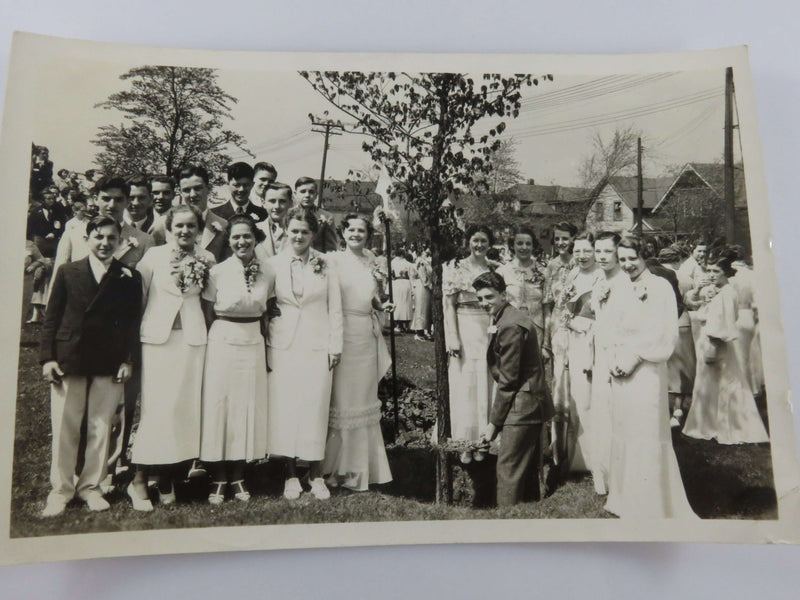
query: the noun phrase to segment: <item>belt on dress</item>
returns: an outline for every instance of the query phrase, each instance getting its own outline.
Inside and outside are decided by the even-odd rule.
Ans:
[[[349,315],[366,317],[370,316],[373,334],[376,338],[382,337],[382,327],[378,318],[377,314],[374,310],[366,311],[362,311],[350,309],[343,309],[342,311],[344,315]]]
[[[261,321],[261,317],[239,317],[221,316],[217,316],[217,319],[237,323],[252,323]]]

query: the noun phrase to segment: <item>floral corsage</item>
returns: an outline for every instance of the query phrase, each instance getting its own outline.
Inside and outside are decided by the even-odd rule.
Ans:
[[[593,293],[596,294],[599,304],[603,304],[608,300],[611,290],[610,286],[605,282],[600,282],[594,290]]]
[[[259,261],[254,257],[244,268],[244,274],[246,287],[248,292],[252,291],[252,288],[255,282],[260,271],[260,265]]]
[[[635,285],[634,289],[636,296],[640,301],[644,302],[648,297],[646,284]]]
[[[321,256],[315,255],[308,260],[308,264],[311,266],[314,273],[321,276],[324,276],[326,265],[324,260]]]
[[[496,325],[492,324],[487,328],[487,332],[489,335],[493,335],[497,333],[498,329]]]
[[[126,241],[129,246],[133,248],[137,248],[139,246],[139,242],[137,238],[134,236],[129,236]]]
[[[195,286],[203,290],[207,282],[210,268],[209,262],[205,259],[192,254],[179,252],[176,257],[174,274],[176,285],[183,294]]]

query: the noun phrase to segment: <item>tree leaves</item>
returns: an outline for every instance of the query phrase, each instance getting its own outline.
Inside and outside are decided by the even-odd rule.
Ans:
[[[191,163],[199,163],[216,172],[222,171],[230,161],[227,151],[232,148],[238,148],[247,152],[245,139],[237,133],[224,127],[224,122],[231,119],[230,107],[239,101],[218,86],[214,69],[162,66],[142,66],[130,70],[119,77],[130,83],[130,89],[109,95],[108,99],[95,105],[98,108],[117,111],[122,114],[123,124],[101,126],[93,143],[101,148],[95,160],[105,172],[126,175],[141,173],[172,173]]]

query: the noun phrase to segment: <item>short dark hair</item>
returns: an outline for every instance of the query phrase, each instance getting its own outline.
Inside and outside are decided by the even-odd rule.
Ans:
[[[152,176],[150,180],[150,189],[152,192],[152,183],[161,183],[168,184],[173,191],[174,191],[176,184],[174,178],[168,175],[164,174],[157,174]]]
[[[639,258],[645,260],[652,257],[647,248],[647,240],[640,236],[632,234],[628,234],[621,238],[621,239],[617,246],[619,248],[624,248],[634,250]]]
[[[152,192],[151,179],[146,175],[142,174],[138,174],[128,179],[128,183],[130,187],[147,187],[148,192]]]
[[[734,249],[728,246],[713,247],[709,252],[706,262],[707,265],[717,266],[722,270],[726,277],[731,277],[735,275],[737,271],[731,264],[738,258],[738,252]]]
[[[300,186],[305,185],[311,183],[316,185],[316,180],[310,177],[306,176],[300,176],[296,181],[294,185],[294,189],[297,190]]]
[[[342,218],[340,225],[340,231],[343,237],[344,232],[349,226],[349,221],[356,219],[361,220],[365,223],[367,231],[367,243],[372,239],[375,229],[371,219],[362,215],[355,213],[349,213]]]
[[[585,230],[577,234],[574,241],[583,240],[587,240],[592,247],[595,241],[595,237],[593,233],[589,230]]]
[[[195,176],[199,176],[203,180],[206,185],[209,185],[210,179],[208,171],[203,167],[199,165],[187,165],[187,166],[179,170],[175,177],[176,182],[179,184],[181,180],[190,178]]]
[[[621,238],[620,234],[616,232],[610,231],[602,231],[595,236],[595,244],[602,240],[612,240],[615,246],[619,245]]]
[[[499,274],[491,270],[480,275],[473,281],[472,286],[476,291],[483,289],[490,288],[502,293],[506,290],[506,283],[503,277]]]
[[[553,234],[557,230],[564,231],[569,233],[570,237],[575,237],[578,232],[578,227],[572,223],[567,221],[560,221],[553,226]]]
[[[68,169],[62,168],[57,171],[57,175],[60,177],[65,178],[65,174],[64,176],[65,173],[68,177],[70,173]]]
[[[254,176],[261,171],[265,171],[273,174],[276,179],[278,175],[277,169],[270,163],[261,161],[263,162],[257,162],[253,167]]]
[[[494,245],[495,241],[494,235],[490,227],[486,225],[482,224],[471,224],[466,230],[465,239],[467,242],[477,233],[483,233],[487,236],[490,246]]]
[[[173,206],[167,211],[165,219],[165,226],[168,231],[172,232],[172,226],[175,215],[183,213],[192,213],[195,217],[198,225],[198,229],[201,233],[205,224],[200,210],[196,206],[189,204],[181,204],[179,205]]]
[[[266,235],[262,230],[257,227],[255,220],[251,218],[248,214],[234,214],[228,221],[226,232],[226,237],[230,238],[233,226],[240,224],[244,224],[249,226],[257,243],[264,241],[266,239]]]
[[[254,178],[254,171],[252,166],[245,162],[236,162],[230,165],[229,165],[226,171],[227,177],[227,181],[236,180],[242,178],[247,178],[251,180]]]
[[[318,233],[320,226],[319,220],[313,211],[305,209],[301,206],[295,206],[288,211],[286,217],[287,227],[290,220],[295,220],[304,221],[309,227],[314,234]]]
[[[99,215],[93,218],[86,224],[86,233],[87,237],[90,236],[93,231],[102,227],[113,226],[116,228],[118,235],[121,235],[122,226],[118,221],[108,216]]]
[[[514,250],[514,243],[517,235],[527,235],[531,237],[533,245],[533,255],[538,254],[541,248],[534,231],[532,227],[525,225],[520,225],[513,228],[508,238],[507,243],[508,248],[513,254]]]
[[[130,194],[130,186],[126,180],[120,176],[108,175],[103,175],[96,183],[93,190],[95,194],[113,189],[121,189],[127,198]]]

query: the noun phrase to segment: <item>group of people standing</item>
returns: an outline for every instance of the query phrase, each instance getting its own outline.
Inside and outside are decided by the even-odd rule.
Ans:
[[[479,225],[466,228],[469,256],[447,263],[443,275],[446,341],[449,358],[451,428],[453,439],[474,443],[461,457],[462,463],[481,458],[486,444],[500,432],[500,454],[512,452],[513,493],[500,494],[500,465],[498,461],[498,502],[510,504],[539,497],[539,470],[544,452],[550,447],[554,463],[550,485],[557,485],[572,471],[590,471],[596,493],[607,496],[606,509],[621,517],[669,518],[694,515],[686,498],[672,444],[671,427],[682,427],[683,435],[730,444],[767,442],[769,438],[754,398],[763,384],[751,271],[736,248],[695,243],[692,256],[683,263],[677,245],[659,249],[655,240],[609,232],[579,233],[575,226],[564,221],[555,226],[553,237],[554,258],[544,261],[532,228],[516,227],[507,240],[513,258],[503,265],[486,258],[495,241],[491,228]],[[523,448],[503,449],[506,428],[516,441],[518,428],[508,428],[496,414],[496,404],[509,404],[508,397],[539,397],[538,409],[528,415],[526,424],[538,424],[539,434]],[[536,337],[546,384],[522,372],[511,341],[529,329],[523,338]],[[528,325],[502,328],[503,301],[527,317]],[[513,401],[509,418],[516,418]]]
[[[247,461],[278,457],[286,463],[284,497],[293,501],[306,491],[321,500],[328,499],[330,485],[360,490],[392,480],[380,428],[378,383],[390,364],[377,315],[395,308],[381,297],[374,254],[367,249],[373,232],[372,220],[353,213],[344,217],[338,232],[332,218],[316,205],[316,181],[303,177],[293,187],[277,182],[273,165],[234,163],[226,170],[230,201],[211,210],[207,204],[210,189],[209,174],[200,166],[185,167],[173,180],[166,176],[128,181],[113,176],[99,179],[91,202],[98,214],[84,223],[83,236],[61,236],[42,329],[40,356],[44,378],[50,383],[53,438],[50,494],[42,515],[59,515],[76,494],[93,510],[106,510],[103,483],[117,458],[124,461],[138,401],[141,413],[129,452],[135,474],[126,490],[135,510],[152,511],[154,498],[164,505],[176,502],[174,482],[190,472],[210,475],[209,504],[220,504],[229,498],[244,502],[250,499],[245,470]],[[308,481],[300,482],[299,461],[308,467]],[[144,219],[133,208],[135,197],[143,207]],[[168,188],[158,205],[152,197]]]

